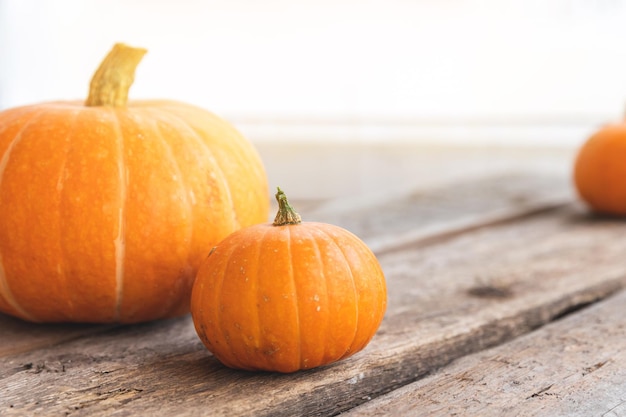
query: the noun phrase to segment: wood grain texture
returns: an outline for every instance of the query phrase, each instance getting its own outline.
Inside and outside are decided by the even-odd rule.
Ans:
[[[390,250],[398,245],[417,244],[426,244],[441,238],[464,232],[502,220],[513,219],[526,214],[551,208],[571,198],[571,191],[562,176],[556,175],[538,176],[515,174],[493,176],[452,186],[438,187],[390,197],[381,204],[378,200],[364,199],[350,199],[336,203],[313,201],[293,201],[294,205],[307,220],[325,222],[344,227],[361,237],[372,248],[377,251]],[[37,349],[99,331],[100,327],[80,325],[62,325],[40,326],[21,322],[0,314],[0,357],[7,354]],[[400,235],[397,241],[390,240],[394,233]],[[277,209],[274,202],[273,213]]]
[[[575,204],[472,230],[418,248],[409,246],[382,254],[380,260],[389,282],[389,308],[381,329],[366,349],[348,360],[327,367],[289,375],[237,372],[225,368],[214,361],[199,341],[188,318],[124,327],[30,352],[5,356],[0,371],[0,413],[8,415],[68,415],[72,416],[145,415],[287,416],[300,415],[334,415],[417,380],[460,357],[502,343],[529,332],[582,305],[595,302],[619,291],[626,285],[626,267],[624,263],[626,222],[592,217]],[[597,352],[588,352],[591,364],[600,363],[603,356]]]
[[[0,358],[15,354],[43,348],[75,339],[106,331],[117,326],[113,325],[62,324],[41,325],[33,323],[29,323],[0,313]]]
[[[624,311],[626,292],[621,293],[576,314],[571,315],[508,343],[461,359],[430,376],[347,412],[345,417],[402,416],[440,416],[463,415],[498,416],[510,415],[523,416],[623,416],[626,412],[626,322]]]
[[[368,195],[359,199],[335,200],[320,205],[310,214],[302,211],[303,218],[331,223],[355,232],[376,254],[445,237],[500,222],[513,220],[534,213],[554,208],[574,199],[568,178],[558,175],[534,175],[509,173],[504,175],[492,176],[479,180],[473,179],[460,180],[447,187],[428,189],[419,189],[399,195]]]

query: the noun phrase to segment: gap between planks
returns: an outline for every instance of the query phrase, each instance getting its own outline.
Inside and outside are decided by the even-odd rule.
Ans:
[[[488,417],[501,415],[572,417],[596,416],[615,417],[626,414],[626,343],[626,320],[623,311],[626,300],[626,292],[622,291],[617,295],[578,311],[524,336],[494,348],[461,358],[430,376],[406,386],[345,413],[345,417],[404,416],[418,417],[423,416],[478,415]]]

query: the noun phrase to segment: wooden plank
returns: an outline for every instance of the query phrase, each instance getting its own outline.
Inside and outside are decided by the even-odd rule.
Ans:
[[[622,416],[626,414],[626,318],[624,311],[626,291],[618,295],[506,344],[464,358],[430,376],[347,412],[345,417],[402,416],[441,416],[460,415],[501,416],[505,415],[526,416]]]
[[[334,200],[316,207],[312,213],[302,212],[303,218],[331,223],[353,231],[377,254],[421,242],[426,242],[439,237],[462,233],[487,225],[510,220],[540,211],[553,208],[575,199],[569,178],[559,175],[533,175],[517,173],[486,177],[478,181],[474,179],[457,182],[445,188],[419,189],[398,196],[381,194],[346,200]]]
[[[417,250],[409,247],[384,254],[379,258],[389,281],[389,309],[379,333],[364,351],[345,361],[319,369],[288,375],[238,372],[224,368],[214,361],[199,343],[188,318],[121,328],[48,348],[5,357],[0,370],[0,412],[8,415],[41,414],[82,416],[127,415],[249,415],[253,416],[334,415],[414,381],[462,356],[511,339],[543,325],[573,308],[602,299],[626,286],[626,267],[624,263],[626,222],[590,217],[577,206],[568,206],[510,222],[475,230]]]
[[[28,323],[23,321],[0,313],[0,333],[2,336],[0,339],[0,358],[20,353],[47,347],[97,333],[106,331],[115,326],[112,325],[105,325],[97,326],[85,324],[67,324],[41,325],[33,323]]]
[[[326,203],[311,201],[302,201],[302,205],[294,203],[304,216],[310,220],[330,222],[345,227],[360,236],[376,250],[391,249],[394,245],[428,241],[446,235],[462,232],[491,223],[498,219],[509,219],[538,210],[548,209],[571,198],[564,180],[561,176],[535,176],[511,174],[507,176],[487,177],[480,181],[462,183],[458,186],[438,188],[390,197],[382,205],[369,199]],[[100,327],[72,325],[40,326],[19,322],[0,314],[0,358],[7,354],[31,350],[99,332]],[[390,242],[392,234],[399,236],[397,240]]]

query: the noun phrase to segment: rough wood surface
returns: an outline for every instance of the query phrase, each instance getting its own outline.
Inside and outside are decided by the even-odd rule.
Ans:
[[[73,416],[144,415],[248,415],[253,416],[334,415],[417,380],[458,358],[525,334],[582,305],[595,302],[619,291],[626,285],[626,267],[624,263],[626,222],[592,217],[575,204],[538,210],[527,216],[516,215],[508,221],[489,222],[427,241],[418,239],[385,251],[379,256],[389,284],[389,310],[378,334],[364,351],[347,360],[327,367],[290,375],[237,372],[225,368],[215,362],[199,341],[188,318],[107,329],[99,327],[82,337],[76,335],[32,348],[4,352],[0,366],[0,415],[69,415]],[[27,333],[48,327],[28,325]],[[358,216],[366,216],[376,210],[360,210]],[[444,218],[449,221],[455,217],[446,212]],[[407,204],[414,205],[415,199],[406,199]]]
[[[620,294],[508,343],[461,359],[433,375],[416,382],[347,412],[345,417],[404,416],[525,416],[582,417],[593,416],[614,417],[626,415],[626,317],[623,310],[626,305],[626,291]]]
[[[497,219],[510,219],[533,211],[548,209],[571,198],[571,191],[561,175],[539,176],[509,174],[505,176],[488,177],[478,181],[414,192],[407,195],[391,196],[382,204],[376,200],[351,199],[333,204],[310,200],[294,201],[294,205],[308,220],[326,222],[342,226],[358,235],[377,252],[394,245],[377,243],[379,238],[386,241],[393,232],[405,233],[404,238],[395,243],[422,242],[465,231],[470,228],[488,224]],[[14,353],[36,349],[100,331],[102,327],[77,325],[59,325],[40,327],[32,326],[0,314],[0,358],[6,353]],[[458,188],[466,190],[459,193]]]
[[[355,231],[375,252],[380,253],[420,242],[469,231],[486,225],[510,220],[543,210],[550,209],[573,200],[573,193],[569,180],[561,176],[539,176],[508,173],[504,175],[487,177],[480,180],[462,180],[444,188],[420,189],[399,196],[387,195],[369,195],[360,199],[334,200],[316,207],[310,217]],[[303,212],[303,218],[309,218],[308,213]]]
[[[36,324],[28,323],[6,315],[0,314],[0,358],[14,354],[20,353],[43,348],[99,332],[105,331],[115,326],[104,325],[100,326],[73,324],[65,324],[42,326]]]

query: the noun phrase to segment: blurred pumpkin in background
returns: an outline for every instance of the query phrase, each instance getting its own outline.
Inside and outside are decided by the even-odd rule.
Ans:
[[[52,102],[8,109],[0,113],[0,311],[26,320],[38,322],[138,322],[181,315],[188,312],[191,288],[197,269],[211,247],[236,229],[268,220],[269,201],[266,176],[261,160],[252,145],[227,122],[198,107],[174,101],[127,101],[128,90],[133,82],[136,67],[146,51],[117,43],[92,78],[89,96],[86,102]]]
[[[596,132],[582,145],[575,160],[574,173],[574,182],[579,195],[593,211],[608,214],[621,216],[626,215],[626,122],[604,125]]]

